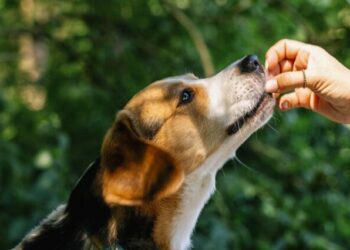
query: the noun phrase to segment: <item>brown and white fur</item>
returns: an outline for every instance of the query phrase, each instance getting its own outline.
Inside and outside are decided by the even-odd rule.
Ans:
[[[228,159],[233,158],[238,147],[255,131],[267,122],[273,113],[274,99],[264,92],[265,77],[264,70],[255,56],[246,56],[210,78],[200,79],[191,74],[167,78],[153,83],[133,97],[129,102],[117,115],[115,121],[104,138],[100,158],[91,164],[72,192],[67,205],[61,206],[24,238],[15,250],[48,249],[123,249],[129,250],[140,249],[182,250],[191,249],[191,235],[203,207],[215,189],[215,175]]]

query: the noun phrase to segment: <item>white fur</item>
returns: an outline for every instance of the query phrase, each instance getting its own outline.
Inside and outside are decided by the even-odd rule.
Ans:
[[[233,138],[230,138],[200,166],[188,176],[185,178],[184,189],[178,213],[173,219],[171,242],[171,250],[185,250],[191,248],[191,236],[196,224],[198,218],[204,206],[207,202],[211,195],[215,190],[215,182],[216,174],[220,168],[224,165],[227,160],[234,157],[237,149],[241,144],[234,144],[238,141]]]
[[[191,241],[190,239],[194,228],[201,211],[215,189],[215,179],[217,171],[221,168],[228,159],[234,157],[236,148],[232,144],[234,140],[226,140],[222,147],[213,154],[200,166],[188,176],[185,179],[183,195],[178,213],[173,219],[171,243],[171,250],[185,250],[191,248]]]
[[[215,173],[206,175],[202,177],[200,171],[195,171],[187,177],[184,186],[183,198],[180,205],[181,209],[177,211],[179,212],[173,219],[172,231],[171,244],[171,249],[176,250],[180,250],[189,249],[191,245],[190,238],[195,225],[201,211],[203,207],[211,195],[215,188]]]
[[[226,107],[227,107],[226,102],[224,87],[224,83],[223,85],[221,79],[222,78],[220,74],[212,77],[208,79],[206,79],[205,84],[210,102],[209,108],[209,112],[208,116],[216,119],[223,120],[227,112]]]
[[[205,160],[204,163],[185,178],[184,188],[178,211],[172,222],[171,245],[171,250],[186,250],[191,248],[191,236],[196,223],[201,211],[215,189],[215,178],[218,171],[225,163],[229,159],[234,157],[237,149],[253,132],[266,123],[271,116],[271,112],[263,112],[252,121],[248,123],[236,134],[227,138],[218,149]],[[215,76],[210,78],[198,80],[192,83],[198,83],[202,85],[206,88],[209,98],[209,117],[226,125],[231,124],[240,116],[255,105],[257,98],[250,98],[234,103],[230,99],[230,92],[234,91],[243,92],[244,87],[234,86],[238,83],[230,80],[231,78],[225,70]],[[232,67],[229,67],[229,71],[232,71]]]
[[[171,230],[170,246],[171,250],[186,250],[191,248],[191,236],[198,218],[204,206],[215,189],[215,178],[218,171],[228,159],[233,158],[237,149],[251,134],[265,123],[272,115],[268,112],[263,112],[245,125],[236,135],[229,136],[224,140],[219,148],[207,158],[204,162],[185,178],[183,187],[181,200],[176,215],[172,218],[171,225]],[[220,123],[222,123],[223,127],[233,123],[236,119],[253,107],[256,102],[257,96],[261,95],[262,88],[256,92],[254,97],[247,95],[247,98],[241,99],[247,92],[247,86],[239,80],[232,80],[232,70],[233,64],[218,74],[210,78],[204,79],[198,79],[193,75],[187,75],[165,79],[170,83],[181,80],[195,84],[200,84],[205,87],[209,98],[208,102],[209,106],[208,118]],[[58,223],[65,218],[65,206],[61,206],[51,214],[43,223]],[[32,231],[26,238],[34,238],[40,233],[41,227],[39,226]],[[94,249],[90,242],[86,242],[84,249]],[[14,250],[22,250],[21,244]]]

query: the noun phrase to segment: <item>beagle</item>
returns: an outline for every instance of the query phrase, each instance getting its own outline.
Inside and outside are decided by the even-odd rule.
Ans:
[[[272,96],[264,92],[265,73],[256,56],[250,55],[232,64],[214,76],[204,79],[199,79],[191,74],[167,78],[153,83],[133,97],[117,115],[103,142],[100,157],[91,164],[81,178],[72,192],[66,205],[61,205],[36,228],[31,231],[14,250],[26,250],[57,249],[64,250],[97,249],[154,250],[183,250],[191,248],[191,235],[201,211],[215,188],[215,175],[227,160],[235,156],[236,149],[255,131],[266,123],[272,115],[274,104]]]

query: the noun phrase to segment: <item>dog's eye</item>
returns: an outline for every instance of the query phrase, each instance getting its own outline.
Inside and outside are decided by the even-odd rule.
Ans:
[[[184,89],[181,93],[179,103],[179,105],[181,105],[189,103],[193,100],[194,94],[193,90],[191,89]]]

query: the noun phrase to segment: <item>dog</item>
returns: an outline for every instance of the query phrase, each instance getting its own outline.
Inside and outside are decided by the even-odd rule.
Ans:
[[[115,120],[105,136],[103,141],[99,158],[90,165],[73,190],[66,205],[61,205],[25,237],[14,250],[34,250],[49,249],[72,250],[88,249],[163,250],[185,250],[191,248],[191,235],[201,211],[215,189],[215,175],[228,159],[233,158],[238,147],[255,131],[264,125],[272,115],[275,102],[272,96],[264,92],[264,85],[266,81],[264,70],[255,55],[249,55],[235,62],[217,74],[202,80],[191,74],[167,78],[153,83],[133,97],[122,110],[117,113]]]

